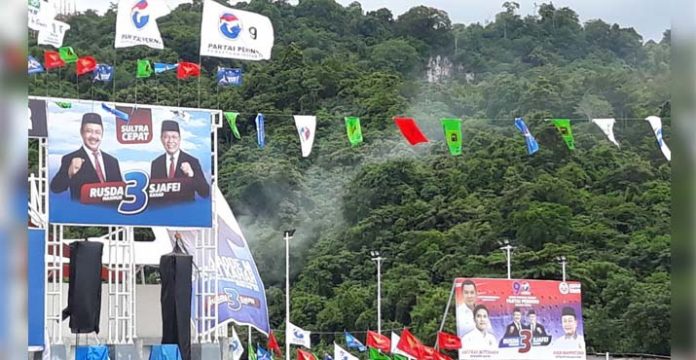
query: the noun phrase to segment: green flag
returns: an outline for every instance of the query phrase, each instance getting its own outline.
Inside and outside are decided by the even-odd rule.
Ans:
[[[360,123],[360,119],[357,117],[345,117],[345,121],[347,132],[348,137],[350,142],[352,146],[356,146],[363,142],[363,138]]]
[[[409,358],[405,356],[398,354],[393,354],[392,356],[393,360],[409,360]]]
[[[558,130],[562,136],[567,146],[571,150],[575,149],[574,141],[571,128],[570,119],[552,119],[555,126]]]
[[[78,57],[73,48],[68,46],[64,47],[59,48],[59,55],[62,60],[66,63],[74,63],[77,61]]]
[[[387,355],[382,353],[376,349],[370,347],[369,352],[369,359],[372,360],[391,360],[391,358]]]
[[[66,102],[56,101],[55,104],[61,108],[66,109],[68,109],[72,107],[72,104],[70,102]]]
[[[140,59],[138,60],[137,61],[137,69],[136,78],[149,78],[151,75],[153,71],[150,61],[146,59]]]
[[[462,134],[461,125],[462,123],[460,119],[450,118],[445,118],[441,120],[444,130],[445,138],[450,152],[453,156],[462,155]]]
[[[248,360],[257,360],[257,357],[256,352],[251,343],[249,343],[248,348]]]
[[[224,112],[224,115],[227,120],[230,127],[235,138],[240,139],[242,139],[241,138],[240,134],[236,125],[236,121],[239,114],[240,113],[232,112]]]

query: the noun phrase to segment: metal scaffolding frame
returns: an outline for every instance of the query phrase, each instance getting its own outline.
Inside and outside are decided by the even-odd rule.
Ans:
[[[108,311],[107,340],[109,344],[133,344],[136,333],[136,300],[134,250],[134,227],[109,227],[109,232],[106,236],[108,260],[106,266],[108,270],[107,285],[107,293],[108,299],[107,303]]]
[[[63,344],[64,340],[61,313],[67,304],[64,300],[63,280],[65,276],[64,267],[68,263],[64,257],[65,237],[65,224],[49,224],[48,217],[49,210],[48,191],[47,138],[39,138],[38,164],[38,174],[29,176],[30,188],[29,215],[37,227],[46,229],[46,239],[45,316],[48,340],[52,344]],[[136,298],[136,276],[134,245],[134,226],[108,226],[108,233],[101,237],[106,242],[105,250],[108,261],[104,266],[108,269],[107,288],[108,319],[107,332],[108,344],[133,344],[137,337]],[[197,266],[194,270],[193,289],[193,298],[196,310],[192,316],[194,330],[209,328],[211,324],[217,323],[216,299],[218,294],[217,227],[217,216],[215,200],[213,196],[212,203],[213,228],[198,229],[195,243],[196,253],[194,261]],[[219,110],[176,108],[182,110],[201,110],[210,112],[213,121],[211,125],[212,141],[212,168],[211,189],[216,185],[218,169],[218,136],[217,129],[223,126],[223,113]],[[198,343],[217,343],[219,338],[228,336],[227,326],[219,327],[215,331],[195,332],[194,341]],[[43,99],[49,101],[74,100],[31,96],[30,99]],[[149,106],[153,108],[172,108],[163,106]]]

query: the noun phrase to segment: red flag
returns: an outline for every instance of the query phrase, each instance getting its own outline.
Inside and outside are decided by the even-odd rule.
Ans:
[[[366,343],[368,347],[370,347],[381,350],[383,353],[387,353],[391,352],[391,340],[387,337],[376,332],[370,331],[368,329],[367,335],[367,339]]]
[[[415,358],[420,359],[422,358],[423,346],[421,342],[405,327],[403,331],[402,331],[400,339],[396,348]]]
[[[278,357],[282,357],[282,355],[281,350],[275,337],[272,331],[271,330],[269,337],[267,345],[267,347],[275,353]]]
[[[438,351],[434,351],[434,360],[452,360],[449,356],[445,355]]]
[[[422,357],[417,360],[436,360],[436,355],[435,355],[438,351],[431,347],[426,346],[422,346]]]
[[[437,336],[438,348],[445,350],[459,350],[461,347],[461,342],[460,338],[453,334],[445,332],[438,332]]]
[[[88,73],[92,72],[96,69],[97,63],[94,57],[90,56],[81,57],[77,60],[76,67],[76,72],[78,76]]]
[[[195,77],[200,76],[200,66],[197,64],[189,62],[185,62],[181,61],[183,62],[179,62],[177,69],[177,79],[185,79],[189,77]]]
[[[403,135],[411,145],[415,145],[424,142],[428,142],[428,140],[425,136],[421,131],[413,118],[401,117],[395,117],[394,120],[397,126],[400,130]]]
[[[49,69],[66,66],[65,65],[65,63],[61,58],[58,52],[48,50],[44,52],[44,66],[47,70]]]
[[[315,356],[310,352],[301,350],[302,349],[297,349],[297,360],[317,360]]]

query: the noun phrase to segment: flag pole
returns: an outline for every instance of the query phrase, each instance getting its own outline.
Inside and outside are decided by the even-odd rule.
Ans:
[[[448,300],[441,323],[439,328],[439,332],[443,331],[444,327],[447,317],[448,311],[450,307],[451,303],[454,293],[455,287],[455,283],[453,282]],[[435,349],[436,348],[437,349],[438,348],[437,341],[436,339]]]
[[[285,250],[286,279],[286,305],[285,303],[286,311],[286,321],[285,336],[286,360],[290,360],[290,338],[289,334],[290,314],[290,298],[289,265],[289,242],[293,235],[295,231],[294,229],[285,231],[284,236],[286,251]]]
[[[251,325],[249,325],[248,328],[248,344],[251,344],[252,342],[252,332]]]
[[[197,107],[200,108],[201,98],[201,77],[199,73],[197,87],[198,102]],[[199,63],[198,61],[199,72],[200,72],[202,61],[202,57],[203,56],[199,55]]]
[[[114,64],[112,74],[112,101],[116,103],[116,80],[117,66],[117,62],[116,51],[114,51],[114,56],[113,61],[114,59]]]

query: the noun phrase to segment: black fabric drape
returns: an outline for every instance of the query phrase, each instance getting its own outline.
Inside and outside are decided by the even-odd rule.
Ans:
[[[63,320],[70,316],[69,326],[72,332],[77,334],[94,332],[99,333],[99,327],[101,304],[101,273],[103,244],[98,242],[82,241],[70,243],[70,270],[67,308],[62,312]]]
[[[192,283],[192,256],[178,253],[171,253],[162,256],[160,260],[161,288],[162,327],[162,344],[178,344],[183,360],[191,360],[191,332],[190,328]]]

